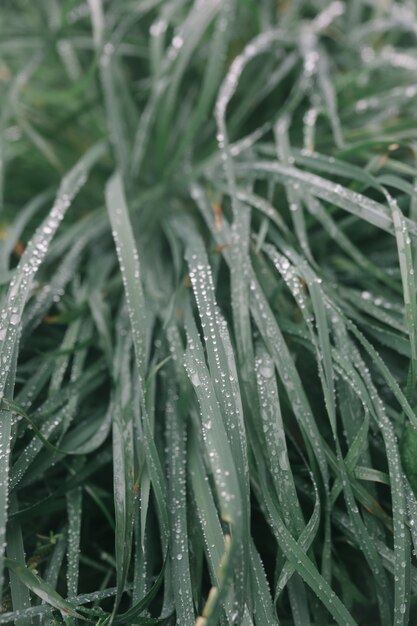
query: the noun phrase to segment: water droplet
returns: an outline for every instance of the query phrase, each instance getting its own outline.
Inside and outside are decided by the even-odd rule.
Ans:
[[[12,314],[10,318],[10,323],[15,326],[19,323],[20,317],[18,314]]]
[[[265,378],[269,378],[272,377],[273,373],[274,372],[273,367],[266,365],[262,365],[259,370],[260,374]]]
[[[201,384],[199,376],[197,372],[193,372],[191,375],[191,381],[194,387],[198,387]]]

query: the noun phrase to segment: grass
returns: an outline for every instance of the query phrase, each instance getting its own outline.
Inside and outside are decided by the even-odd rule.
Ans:
[[[416,51],[417,15],[414,3],[247,0],[67,0],[4,0],[0,9],[0,541],[1,624],[28,626],[58,624],[220,626],[404,625],[417,623],[417,332]]]

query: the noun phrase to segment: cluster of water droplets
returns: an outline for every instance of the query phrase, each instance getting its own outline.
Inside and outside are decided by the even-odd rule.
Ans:
[[[16,403],[27,412],[36,400],[45,383],[50,377],[52,369],[51,364],[45,361],[24,384],[16,397]]]
[[[273,259],[276,268],[289,288],[303,316],[304,320],[308,323],[313,323],[314,317],[309,306],[305,290],[303,286],[303,278],[286,256],[278,253],[274,248],[268,246],[268,250]],[[317,276],[316,281],[322,281]]]
[[[66,18],[71,25],[81,20],[89,17],[90,13],[89,3],[82,3],[75,6],[67,13]]]
[[[10,476],[10,488],[14,489],[26,474],[29,467],[39,453],[43,448],[43,444],[38,437],[33,437],[33,438],[20,454],[13,466]],[[47,419],[40,430],[43,436],[48,439],[56,432],[60,425],[63,417],[63,412],[57,412],[54,416]]]
[[[369,46],[364,46],[361,50],[361,59],[365,64],[373,66],[386,66],[386,64],[399,68],[414,72],[417,70],[417,57],[411,52],[406,52],[398,49],[390,45],[387,45],[382,47],[378,55],[373,48]]]
[[[373,111],[385,107],[392,106],[399,103],[403,103],[407,100],[413,99],[417,94],[417,84],[412,84],[404,87],[396,87],[389,91],[377,96],[372,96],[368,98],[364,98],[357,101],[355,107],[357,112]]]
[[[174,574],[177,579],[177,583],[174,587],[174,593],[177,597],[177,614],[177,619],[186,626],[194,624],[193,606],[188,557],[188,539],[186,503],[187,499],[186,478],[186,445],[187,441],[185,423],[182,416],[178,415],[177,403],[178,397],[173,386],[169,386],[165,413],[167,428],[166,432],[168,467],[170,525],[171,539],[171,552],[173,560],[181,562],[181,566],[173,566]]]
[[[290,467],[283,423],[279,407],[280,407],[277,387],[274,374],[275,370],[272,358],[264,351],[257,355],[255,363],[258,391],[261,411],[262,425],[266,443],[272,463],[271,471],[274,478],[279,489],[280,496],[283,488],[288,490],[288,486],[281,484],[290,481],[289,473]],[[283,509],[283,514],[287,525],[290,525],[290,511]]]
[[[30,294],[34,278],[47,253],[51,241],[74,197],[86,181],[86,171],[84,164],[80,162],[63,180],[55,202],[48,216],[35,232],[24,253],[11,281],[6,299],[6,304],[0,314],[0,350],[2,365],[0,372],[0,395],[3,391],[5,383],[8,375],[13,347],[19,336],[19,326],[24,306]]]
[[[113,56],[115,52],[115,48],[113,43],[109,42],[106,42],[103,47],[103,49],[100,58],[100,64],[101,68],[105,68],[109,67],[110,64]]]
[[[136,354],[140,379],[143,383],[145,376],[145,360],[144,362],[145,349],[144,334],[146,326],[146,317],[140,267],[139,256],[135,244],[133,242],[132,248],[127,251],[121,233],[126,225],[127,207],[118,206],[112,213],[112,232],[122,277],[127,308],[131,326],[131,331]],[[125,257],[129,254],[129,260]],[[132,288],[134,283],[135,289]]]
[[[271,310],[254,276],[250,281],[251,301],[251,310],[260,333],[269,348],[277,370],[289,397],[293,411],[303,431],[307,433],[308,438],[311,442],[316,455],[325,484],[327,484],[327,462],[324,455],[317,426],[306,396],[298,373],[281,331]]]
[[[300,40],[302,42],[304,50],[302,50],[304,58],[304,63],[303,70],[305,78],[310,81],[317,72],[318,65],[319,59],[319,54],[316,48],[316,39],[313,34],[308,30]]]
[[[363,290],[360,294],[360,297],[365,301],[372,304],[377,307],[390,311],[394,311],[401,316],[404,314],[404,306],[399,303],[393,302],[385,298],[380,295],[376,296],[367,290]]]
[[[201,324],[204,334],[204,340],[208,353],[210,370],[213,377],[217,398],[222,410],[229,435],[233,441],[237,436],[240,440],[240,447],[244,450],[244,444],[242,438],[244,429],[242,409],[235,362],[226,323],[215,302],[214,295],[214,286],[211,267],[196,254],[190,254],[190,270],[189,274],[201,319]],[[238,426],[236,435],[231,433]]]
[[[82,488],[78,487],[67,493],[68,526],[67,543],[67,592],[69,596],[76,596],[78,588],[80,547],[80,539],[82,512]]]
[[[216,485],[223,513],[229,515],[232,511],[234,517],[235,509],[233,502],[236,498],[236,486],[230,491],[230,470],[226,467],[232,462],[223,458],[217,444],[220,437],[226,435],[220,425],[222,420],[216,396],[201,353],[201,349],[190,335],[187,335],[187,350],[185,363],[188,375],[199,399],[201,414],[202,433],[213,475]]]
[[[408,516],[408,520],[410,532],[412,538],[413,548],[412,553],[415,558],[417,555],[417,500],[409,484],[408,479],[404,478],[404,488],[406,496],[406,500]]]
[[[390,18],[398,25],[417,34],[417,21],[415,5],[411,2],[402,4],[395,2],[390,5]]]
[[[336,19],[341,16],[345,13],[346,7],[345,3],[339,0],[336,0],[332,2],[324,9],[312,20],[311,27],[314,32],[321,32],[327,29],[332,23]]]
[[[366,289],[358,294],[352,292],[350,296],[354,302],[368,314],[372,315],[389,326],[403,332],[406,330],[403,322],[404,316],[404,306],[399,303],[392,302],[387,300],[380,295],[376,296]]]
[[[49,282],[42,286],[33,301],[28,308],[27,314],[25,318],[25,332],[27,332],[29,327],[32,332],[33,327],[36,326],[47,312],[52,304],[60,302],[65,293],[65,288],[74,275],[79,264],[82,258],[82,252],[88,240],[86,236],[77,240],[63,260]]]

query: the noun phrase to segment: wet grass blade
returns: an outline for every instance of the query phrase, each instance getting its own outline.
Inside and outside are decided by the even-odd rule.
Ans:
[[[11,559],[6,558],[5,563],[6,567],[10,569],[32,592],[52,606],[60,611],[63,617],[68,616],[83,620],[84,619],[75,609],[71,603],[65,600],[49,585],[29,569]]]

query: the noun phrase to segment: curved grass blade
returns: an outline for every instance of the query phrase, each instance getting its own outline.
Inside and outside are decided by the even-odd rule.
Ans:
[[[12,521],[9,525],[7,535],[7,557],[23,565],[25,564],[25,559],[23,539],[21,525],[18,519]],[[17,614],[31,606],[31,601],[28,588],[22,582],[14,573],[10,573],[10,585],[13,607]],[[17,618],[15,622],[17,626],[32,626],[32,620],[29,618]],[[18,502],[16,496],[11,497],[10,510],[12,514],[18,510]]]
[[[72,603],[63,599],[54,589],[31,570],[11,559],[5,558],[5,566],[12,571],[30,590],[43,600],[60,611],[62,616],[67,616],[79,619],[84,620],[86,619],[76,611]]]

